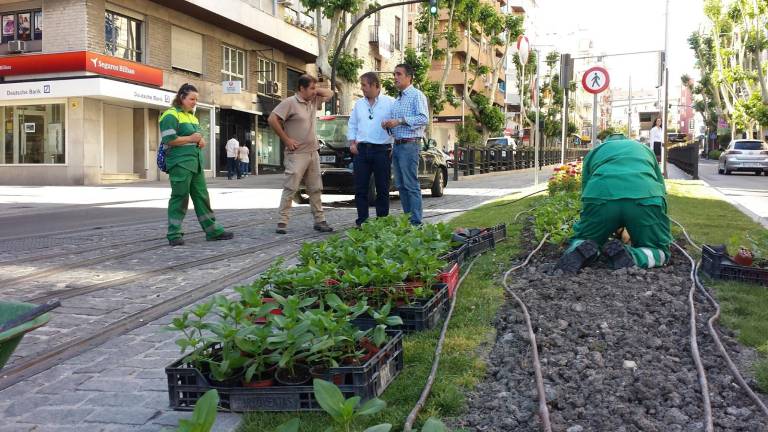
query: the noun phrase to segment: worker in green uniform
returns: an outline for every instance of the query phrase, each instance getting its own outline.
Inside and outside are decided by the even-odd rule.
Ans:
[[[171,246],[180,246],[184,244],[182,228],[182,223],[188,207],[189,198],[191,197],[198,220],[206,235],[206,240],[228,240],[233,238],[233,233],[226,231],[216,221],[210,202],[203,170],[204,154],[202,150],[207,144],[202,135],[198,120],[193,113],[198,97],[197,89],[192,84],[184,84],[179,89],[171,107],[164,112],[159,119],[162,143],[166,149],[166,167],[169,174],[172,191],[168,206],[168,225],[167,238]]]
[[[627,139],[622,135],[612,135],[602,144],[590,151],[584,159],[582,169],[582,206],[580,219],[574,226],[574,233],[565,252],[556,266],[567,273],[574,273],[597,259],[601,254],[608,258],[612,268],[616,269],[633,266],[648,268],[662,266],[669,262],[672,239],[667,211],[665,183],[654,153],[646,146],[634,140]],[[608,241],[609,236],[624,226],[631,237],[631,246],[624,244],[621,240],[615,239]]]

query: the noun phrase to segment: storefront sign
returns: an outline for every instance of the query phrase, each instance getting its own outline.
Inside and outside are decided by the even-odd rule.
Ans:
[[[8,83],[0,84],[0,100],[17,100],[51,98],[80,97],[111,98],[142,103],[162,107],[169,107],[176,93],[165,90],[137,85],[109,79],[93,77],[67,80],[43,81],[19,83]]]
[[[223,94],[239,94],[242,92],[241,87],[242,81],[222,81]]]
[[[131,61],[85,51],[48,54],[11,56],[0,58],[0,76],[11,76],[52,73],[85,71],[152,85],[160,87],[163,83],[163,74],[162,70]]]

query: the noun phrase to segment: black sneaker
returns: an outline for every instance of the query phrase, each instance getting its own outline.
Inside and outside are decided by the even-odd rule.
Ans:
[[[285,223],[279,223],[277,224],[276,233],[281,234],[287,234],[287,224]]]
[[[322,232],[332,232],[333,228],[328,225],[326,221],[322,221],[324,222],[315,223],[312,229]]]
[[[178,238],[170,240],[169,241],[169,245],[173,247],[177,246],[181,246],[185,244],[183,238]]]
[[[613,270],[624,268],[631,267],[636,265],[634,260],[630,253],[626,249],[621,241],[617,239],[612,239],[603,246],[603,253],[608,259]]]
[[[560,269],[565,273],[573,274],[577,273],[580,269],[594,261],[599,255],[599,249],[597,244],[591,240],[585,240],[571,251],[563,255],[559,260],[556,266],[556,269]]]
[[[223,231],[222,233],[215,237],[210,238],[206,239],[209,241],[228,240],[232,239],[234,236],[233,232]]]

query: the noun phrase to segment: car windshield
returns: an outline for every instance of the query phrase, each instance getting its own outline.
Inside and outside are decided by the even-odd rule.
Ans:
[[[505,146],[509,144],[505,138],[498,138],[496,139],[488,139],[487,142],[487,146],[497,146],[495,145],[501,146]]]
[[[766,146],[760,141],[739,141],[734,143],[734,149],[739,150],[763,150]]]
[[[328,118],[322,117],[318,118],[316,125],[316,130],[317,136],[329,145],[333,147],[348,146],[347,135],[346,137],[348,126],[348,117],[343,117],[337,116]]]

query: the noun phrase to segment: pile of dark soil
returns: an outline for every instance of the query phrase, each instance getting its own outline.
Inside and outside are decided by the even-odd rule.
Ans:
[[[691,285],[689,261],[677,251],[668,267],[648,270],[633,268],[614,271],[599,263],[571,277],[553,270],[559,250],[549,246],[530,265],[511,276],[512,287],[528,306],[536,334],[552,423],[554,431],[634,431],[653,432],[702,431],[704,426],[703,404],[694,362],[690,350],[688,294]],[[497,339],[489,355],[487,378],[468,397],[468,413],[454,423],[454,427],[477,431],[541,431],[528,333],[522,313],[511,297],[496,317]],[[734,381],[706,329],[706,322],[713,310],[698,293],[696,298],[698,340],[710,388],[715,427],[719,431],[768,431],[768,422]],[[754,352],[738,345],[724,329],[721,338],[737,364],[748,365],[754,358]],[[756,386],[754,379],[746,378],[754,390]],[[529,231],[523,238],[533,238]]]

